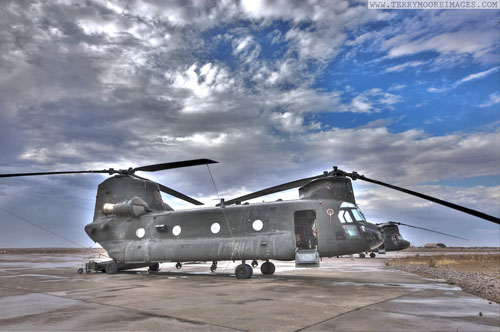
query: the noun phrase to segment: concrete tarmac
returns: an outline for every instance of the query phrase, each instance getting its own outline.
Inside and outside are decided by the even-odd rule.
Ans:
[[[144,269],[110,275],[102,273],[76,274],[76,268],[81,267],[86,257],[69,254],[0,254],[0,331],[91,331],[102,330],[125,331],[131,330],[156,331],[402,331],[500,331],[500,306],[463,292],[456,286],[392,269],[384,264],[385,258],[366,259],[337,258],[323,259],[320,268],[295,269],[293,262],[275,262],[278,271],[271,277],[263,277],[257,267],[251,279],[239,280],[234,277],[235,263],[220,262],[215,273],[209,272],[209,263],[185,264],[181,270],[176,270],[173,263],[161,264],[161,272],[149,273]]]

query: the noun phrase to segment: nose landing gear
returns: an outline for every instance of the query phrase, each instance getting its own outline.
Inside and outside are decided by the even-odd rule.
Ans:
[[[217,261],[213,261],[213,262],[210,268],[210,271],[213,272],[217,269]]]

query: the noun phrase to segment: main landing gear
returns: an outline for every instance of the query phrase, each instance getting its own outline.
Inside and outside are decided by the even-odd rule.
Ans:
[[[373,252],[372,252],[368,255],[372,258],[375,258],[376,256],[377,255]],[[360,253],[359,256],[360,258],[364,258],[366,257],[364,253]]]
[[[235,269],[235,274],[236,278],[241,279],[247,279],[252,277],[253,273],[253,268],[257,268],[258,264],[256,260],[252,260],[251,266],[245,263],[245,261],[242,261],[242,264],[238,265]],[[262,264],[260,269],[262,274],[262,275],[266,276],[274,274],[275,270],[275,266],[272,262],[267,261]]]
[[[274,274],[275,270],[275,265],[272,263],[268,261],[267,261],[261,265],[261,273],[264,275],[270,275]]]
[[[149,267],[148,271],[151,272],[158,272],[160,270],[160,266],[159,263],[155,263],[155,264],[149,266]]]
[[[241,279],[247,279],[252,277],[253,273],[253,268],[249,265],[244,263],[246,262],[244,260],[243,263],[239,265],[235,268],[235,274],[236,278]]]

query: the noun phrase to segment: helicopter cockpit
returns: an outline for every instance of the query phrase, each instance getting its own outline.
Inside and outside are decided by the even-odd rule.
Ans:
[[[360,231],[364,234],[364,238],[370,243],[370,247],[376,247],[383,243],[384,237],[378,228],[374,228],[366,219],[364,215],[357,205],[344,201],[341,205],[338,214],[338,218],[347,236],[351,238],[358,238],[362,237]]]
[[[355,204],[347,202],[343,202],[340,207],[338,214],[338,218],[343,227],[345,232],[349,237],[354,238],[359,238],[360,234],[356,225],[355,221],[359,222],[366,221],[362,213]]]

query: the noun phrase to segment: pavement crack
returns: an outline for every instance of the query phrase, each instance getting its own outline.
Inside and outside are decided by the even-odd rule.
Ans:
[[[345,315],[354,312],[359,311],[366,308],[371,306],[380,304],[389,301],[393,300],[412,294],[420,292],[421,291],[415,291],[413,292],[409,292],[405,294],[388,299],[382,300],[378,302],[371,303],[361,307],[356,308],[352,310],[348,311],[342,313],[328,318],[315,323],[301,328],[294,331],[294,332],[298,332],[323,323],[328,321]]]

